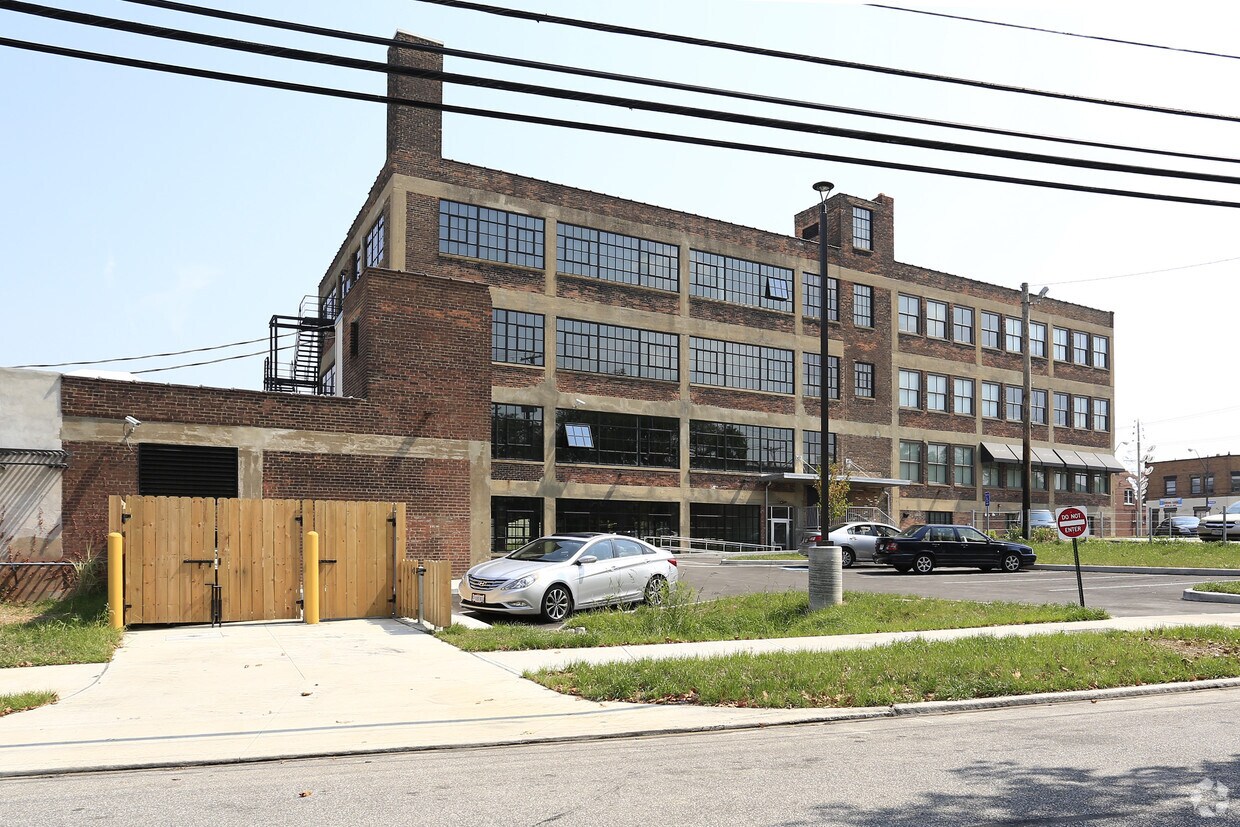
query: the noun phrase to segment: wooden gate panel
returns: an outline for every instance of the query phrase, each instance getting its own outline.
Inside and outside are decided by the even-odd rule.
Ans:
[[[293,558],[300,553],[300,531],[296,521],[301,505],[297,500],[276,500],[230,499],[219,501],[219,549],[222,608],[221,619],[226,622],[234,621],[299,618],[299,610],[297,606],[299,571]]]
[[[121,529],[125,537],[126,556],[124,583],[127,623],[209,622],[209,585],[212,575],[212,565],[185,562],[189,560],[211,559],[214,555],[214,502],[198,498],[139,497],[124,498],[123,512],[131,515]]]
[[[391,503],[318,500],[307,506],[302,513],[313,513],[313,529],[320,535],[320,616],[324,619],[392,616],[391,598],[393,589],[392,550],[393,527],[389,521],[394,509]]]

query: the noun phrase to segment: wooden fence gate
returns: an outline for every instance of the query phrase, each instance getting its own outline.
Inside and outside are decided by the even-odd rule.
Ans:
[[[189,623],[300,618],[303,532],[315,529],[320,535],[320,618],[393,617],[397,561],[405,558],[405,507],[403,503],[112,496],[109,500],[109,530],[123,533],[125,553],[124,594],[126,624]]]

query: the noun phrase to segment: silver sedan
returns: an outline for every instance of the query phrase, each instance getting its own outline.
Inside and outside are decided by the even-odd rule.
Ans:
[[[876,542],[880,539],[898,534],[902,530],[889,524],[859,521],[836,524],[829,527],[826,545],[839,546],[842,551],[842,563],[844,567],[850,567],[857,561],[873,562]],[[823,545],[820,531],[808,532],[802,547],[802,552],[806,553],[809,546]]]
[[[537,539],[504,557],[471,567],[461,580],[458,591],[462,608],[522,615],[540,614],[549,622],[561,622],[577,608],[643,601],[655,605],[661,604],[678,577],[677,561],[668,551],[656,548],[634,538],[616,534],[566,533]]]

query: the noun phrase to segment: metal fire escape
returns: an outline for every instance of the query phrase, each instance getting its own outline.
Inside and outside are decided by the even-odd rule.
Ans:
[[[303,296],[297,316],[273,315],[269,323],[269,353],[264,362],[264,391],[301,394],[325,394],[333,391],[323,387],[320,377],[321,359],[325,341],[334,330],[334,309],[330,300],[314,295]]]

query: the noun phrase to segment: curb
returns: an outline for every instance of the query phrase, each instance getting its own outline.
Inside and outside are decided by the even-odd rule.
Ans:
[[[1240,577],[1240,569],[1182,568],[1160,567],[1081,565],[1081,571],[1110,573],[1166,574],[1170,575],[1209,576],[1219,576]],[[1036,563],[1032,569],[1060,571],[1076,571],[1075,565],[1047,564]]]
[[[1189,601],[1207,602],[1233,604],[1240,604],[1240,594],[1235,594],[1218,592],[1198,591],[1192,588],[1184,590],[1181,599]]]
[[[339,757],[404,754],[517,746],[588,742],[712,732],[731,732],[925,715],[950,714],[1052,704],[1121,699],[1212,690],[1240,689],[1240,677],[1199,681],[1114,688],[948,701],[935,701],[876,707],[828,710],[793,721],[753,722],[716,724],[635,730],[624,732],[423,746],[330,751],[314,753],[293,753],[255,758],[229,758],[189,761],[145,762],[99,767],[82,767],[47,770],[0,772],[0,778],[45,777],[92,774],[119,771],[245,765]]]

